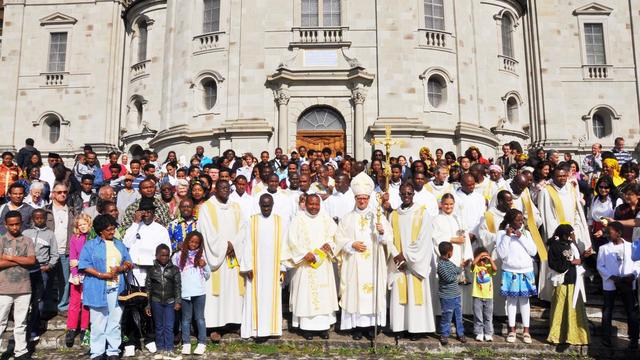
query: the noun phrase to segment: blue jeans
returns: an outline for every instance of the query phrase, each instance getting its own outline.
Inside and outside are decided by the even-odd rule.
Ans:
[[[44,299],[46,291],[46,285],[48,282],[48,273],[39,271],[30,273],[31,288],[32,292],[31,301],[31,311],[28,323],[29,333],[31,337],[40,336],[40,328],[41,316],[44,306]]]
[[[158,351],[173,351],[173,328],[175,316],[174,304],[163,304],[152,301],[151,304],[152,315],[154,320],[156,337],[155,340]]]
[[[196,321],[197,329],[197,338],[199,344],[206,344],[207,339],[206,336],[206,328],[204,316],[205,300],[206,302],[206,295],[199,296],[195,296],[188,299],[182,298],[182,338],[183,344],[190,344],[190,333],[192,318],[194,316]]]
[[[69,255],[61,254],[59,260],[57,271],[58,281],[58,293],[59,297],[58,310],[61,311],[67,311],[69,303],[69,286],[70,268],[70,264]]]
[[[106,356],[118,355],[121,342],[121,329],[120,322],[122,314],[122,309],[117,301],[118,293],[117,288],[107,289],[107,307],[90,308],[91,330],[90,353],[92,359],[100,356],[106,352]]]
[[[460,337],[464,336],[464,330],[462,318],[461,307],[461,296],[459,296],[454,298],[446,299],[441,298],[440,301],[442,313],[440,326],[440,330],[441,336],[445,337],[449,337],[451,333],[451,325],[452,317],[455,317],[456,328],[457,336]]]

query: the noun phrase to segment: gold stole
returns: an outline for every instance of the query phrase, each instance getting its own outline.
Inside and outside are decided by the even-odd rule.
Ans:
[[[496,230],[494,214],[490,211],[486,211],[484,217],[485,215],[485,219],[488,231],[493,234],[496,234]]]
[[[212,294],[215,296],[220,296],[221,280],[221,275],[218,267],[212,274]],[[210,201],[205,202],[210,216],[212,226],[217,232],[218,228],[217,209]],[[239,210],[235,204],[230,204],[230,205],[234,211],[234,214],[236,218],[236,225],[235,223],[236,233],[239,229],[240,225],[240,215]],[[239,292],[240,296],[244,296],[245,292],[245,280],[243,276],[239,274],[238,282]],[[232,263],[227,259],[226,263],[230,265]],[[237,265],[237,257],[236,259],[234,268]],[[224,263],[220,266],[224,266]]]
[[[412,222],[411,244],[417,240],[422,224],[423,217],[426,207],[422,206],[417,212],[417,217],[415,213]],[[402,251],[402,244],[400,232],[399,215],[397,211],[392,211],[392,224],[394,236],[394,244],[397,250],[401,253]],[[412,282],[413,280],[414,298],[415,305],[421,305],[424,303],[422,287],[422,280],[411,273]],[[399,304],[407,304],[408,291],[407,284],[407,275],[403,271],[401,277],[397,280],[399,291]]]
[[[530,197],[529,189],[524,189],[521,195],[522,200],[524,205],[527,216],[527,227],[537,248],[538,254],[542,262],[543,261],[547,261],[548,257],[547,250],[538,229],[537,225],[535,221],[535,215],[533,209],[532,201]],[[563,213],[563,210],[561,206],[560,208]],[[557,198],[557,193],[555,195]]]
[[[251,238],[253,249],[252,253],[253,258],[252,300],[253,330],[257,330],[258,320],[258,304],[257,291],[258,273],[257,268],[258,246],[258,225],[259,215],[253,215],[251,218]],[[275,223],[275,233],[274,231],[275,247],[274,276],[274,284],[272,296],[272,302],[275,307],[278,303],[280,292],[279,282],[280,280],[280,260],[281,254],[280,252],[281,246],[280,242],[281,238],[281,220],[278,215],[274,215]],[[280,310],[277,307],[272,310],[272,326],[271,333],[274,334],[277,332],[277,315]]]

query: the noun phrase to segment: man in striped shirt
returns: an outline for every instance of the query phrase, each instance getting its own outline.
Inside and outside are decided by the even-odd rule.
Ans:
[[[619,165],[621,166],[625,163],[629,162],[634,161],[632,156],[629,152],[624,150],[625,140],[621,137],[617,137],[614,143],[615,145],[612,151]]]

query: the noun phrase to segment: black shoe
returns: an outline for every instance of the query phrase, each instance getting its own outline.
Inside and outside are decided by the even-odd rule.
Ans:
[[[440,338],[440,344],[443,346],[447,346],[448,344],[448,337],[442,336]]]
[[[327,331],[322,331],[320,334],[320,338],[325,340],[329,339],[329,332]]]
[[[359,330],[353,330],[352,335],[352,339],[357,341],[362,339],[362,332]]]
[[[27,352],[27,353],[24,354],[16,357],[13,359],[18,360],[31,360],[32,358],[31,354]]]
[[[111,355],[107,357],[107,360],[119,360],[119,356],[117,355]]]
[[[409,333],[409,337],[410,341],[416,341],[420,340],[421,336],[420,334],[416,333]]]
[[[604,338],[601,341],[602,345],[606,347],[612,347],[612,343],[610,339]]]
[[[313,337],[312,333],[308,331],[304,331],[302,335],[306,340],[312,340],[313,338]]]
[[[631,340],[627,348],[629,350],[637,350],[638,348],[638,341],[637,338],[634,342],[634,340]]]
[[[68,330],[65,337],[65,343],[66,347],[71,348],[73,347],[76,335],[76,331],[74,330]]]
[[[459,342],[463,343],[463,344],[467,342],[466,338],[463,334],[463,336],[458,336],[457,339]]]

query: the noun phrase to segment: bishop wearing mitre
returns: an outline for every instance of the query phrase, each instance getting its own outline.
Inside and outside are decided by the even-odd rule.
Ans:
[[[386,246],[392,245],[392,232],[390,224],[383,215],[369,208],[369,201],[374,191],[374,184],[371,177],[362,172],[351,181],[351,188],[355,197],[355,208],[341,219],[336,237],[338,254],[342,260],[340,275],[341,330],[348,330],[353,329],[352,336],[354,340],[360,340],[364,329],[368,332],[368,336],[373,336],[372,329],[376,324],[382,327],[386,326],[386,300],[387,278]]]
[[[320,197],[316,194],[308,194],[305,201],[305,210],[294,217],[289,228],[286,254],[283,258],[294,268],[290,286],[290,309],[292,313],[292,327],[300,328],[305,339],[312,340],[314,333],[319,333],[322,339],[328,339],[330,326],[336,322],[335,312],[339,309],[333,263],[336,248],[335,237],[337,226],[328,214],[320,211]]]
[[[410,183],[404,183],[400,189],[400,196],[402,205],[391,213],[391,223],[393,230],[393,246],[390,250],[394,260],[388,263],[389,273],[388,282],[391,290],[390,299],[390,319],[392,332],[408,331],[411,340],[417,340],[422,333],[435,332],[435,320],[429,280],[429,274],[435,270],[433,241],[432,240],[432,219],[425,206],[414,204],[413,199],[415,193],[414,186]]]

